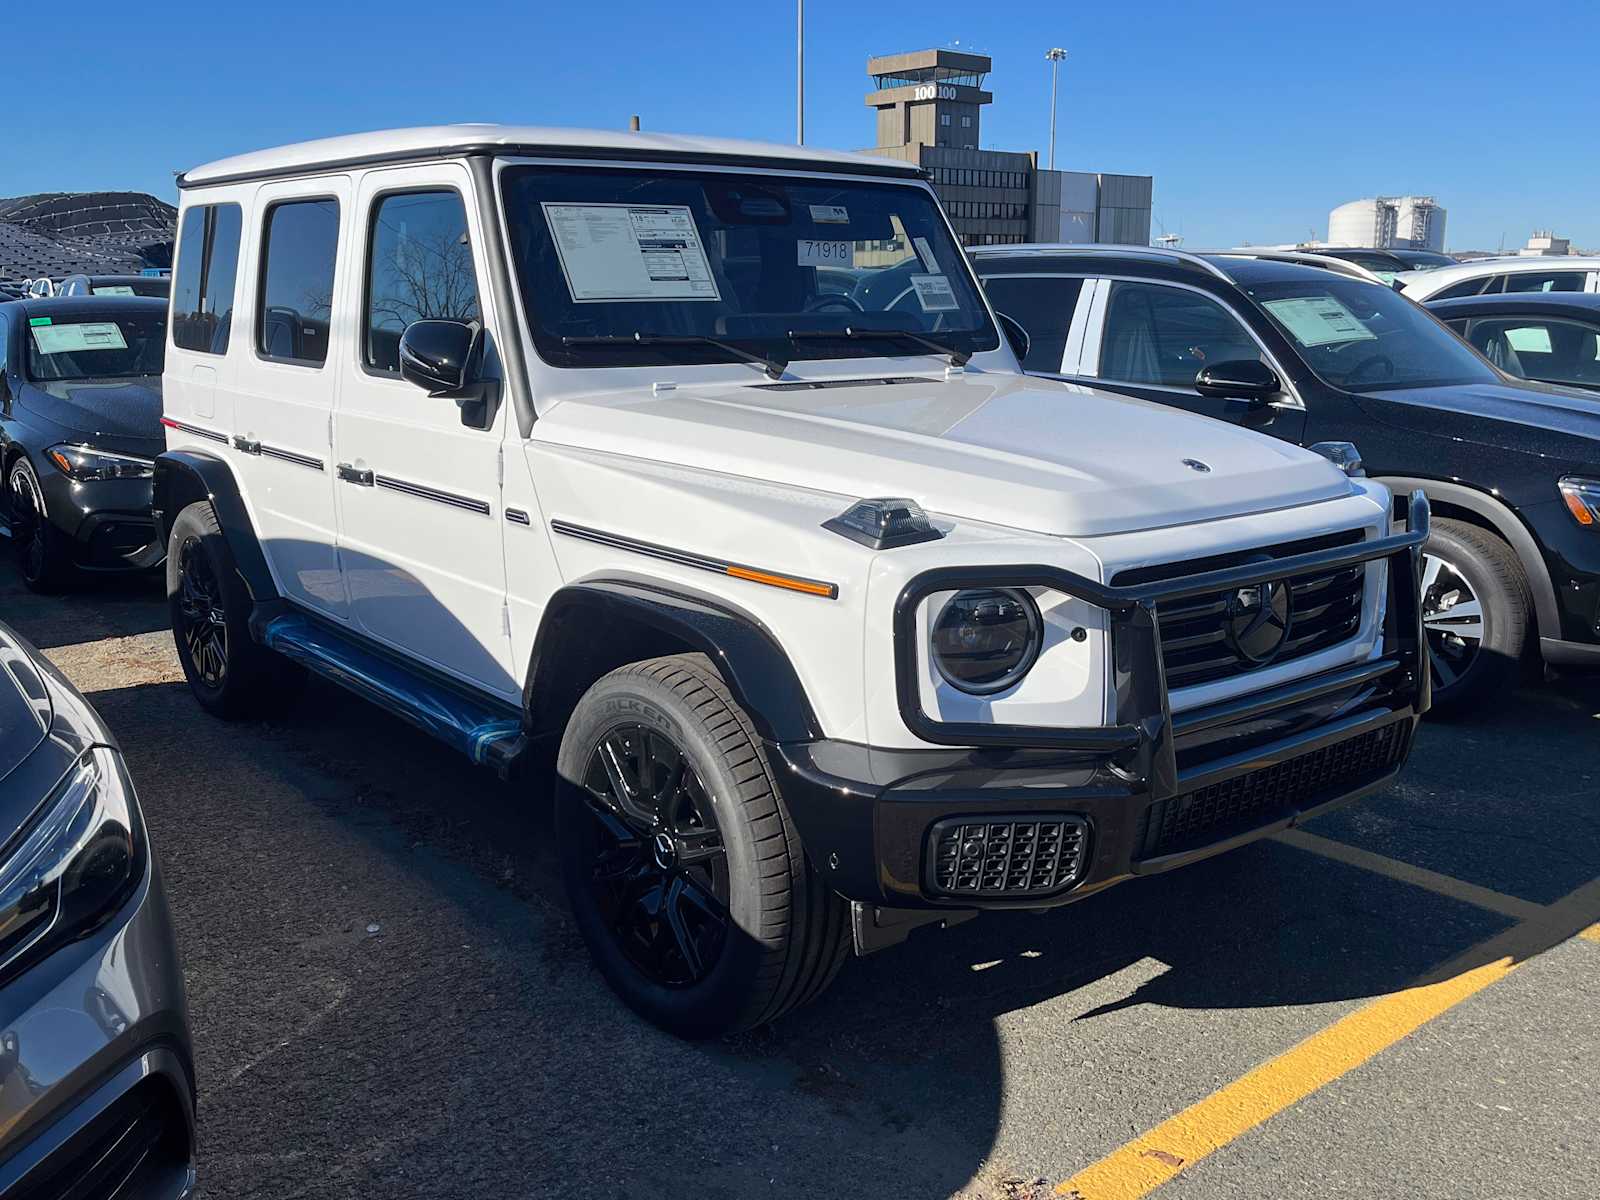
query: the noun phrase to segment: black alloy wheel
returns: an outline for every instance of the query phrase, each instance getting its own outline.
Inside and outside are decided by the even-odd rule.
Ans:
[[[221,689],[226,680],[228,657],[228,635],[226,611],[219,579],[199,537],[191,536],[181,545],[178,564],[179,594],[176,608],[180,626],[178,632],[202,682],[209,687]]]
[[[708,793],[683,751],[661,732],[638,725],[618,725],[606,731],[591,751],[582,790],[593,821],[587,848],[591,865],[590,885],[599,910],[628,961],[649,980],[668,988],[691,987],[709,976],[726,946],[729,923],[729,878],[727,856]]]
[[[60,584],[62,567],[59,537],[49,522],[37,480],[25,459],[19,459],[11,470],[8,481],[9,524],[19,567],[26,585],[35,591],[52,591]]]

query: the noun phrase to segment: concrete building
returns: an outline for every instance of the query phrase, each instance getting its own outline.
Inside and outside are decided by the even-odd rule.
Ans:
[[[1442,253],[1444,247],[1446,212],[1432,197],[1403,196],[1367,198],[1343,204],[1330,211],[1328,244],[1334,246],[1431,250]]]
[[[994,99],[984,86],[993,63],[987,56],[942,49],[874,57],[867,64],[876,87],[865,103],[876,111],[877,144],[866,152],[916,163],[927,171],[958,235],[966,246],[1030,242],[1115,242],[1144,245],[1149,242],[1153,188],[1152,177],[1039,169],[1037,154],[981,149],[981,110]]]
[[[1550,230],[1534,231],[1525,247],[1518,250],[1518,256],[1567,256],[1572,253],[1570,239],[1557,237]]]

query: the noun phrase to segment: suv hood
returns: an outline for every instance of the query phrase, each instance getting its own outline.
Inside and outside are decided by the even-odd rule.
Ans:
[[[156,455],[165,447],[160,420],[163,408],[160,376],[121,380],[87,381],[30,381],[24,385],[20,401],[23,406],[66,431],[66,435],[109,450]]]
[[[800,384],[684,387],[654,395],[632,390],[570,398],[548,410],[534,426],[534,439],[599,452],[612,452],[852,497],[908,496],[933,512],[1029,531],[1085,538],[1296,506],[1349,494],[1350,482],[1322,457],[1260,433],[1140,400],[1032,377],[973,373],[952,379],[840,380]]]
[[[1579,462],[1600,462],[1600,394],[1535,383],[1406,388],[1369,392],[1355,396],[1356,401],[1385,423],[1417,432],[1472,442],[1510,452],[1530,453]]]

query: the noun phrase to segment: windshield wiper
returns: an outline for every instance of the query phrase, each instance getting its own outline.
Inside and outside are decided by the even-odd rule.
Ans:
[[[776,380],[781,378],[787,366],[787,360],[754,352],[729,341],[706,335],[672,335],[635,332],[627,335],[601,335],[563,336],[562,341],[563,347],[612,345],[669,346],[710,345],[745,361],[762,367],[769,378]]]
[[[791,341],[836,339],[855,340],[879,338],[892,338],[914,342],[935,353],[949,356],[954,366],[962,367],[972,358],[971,351],[965,351],[917,331],[903,328],[862,328],[847,326],[842,330],[791,330],[787,335]]]

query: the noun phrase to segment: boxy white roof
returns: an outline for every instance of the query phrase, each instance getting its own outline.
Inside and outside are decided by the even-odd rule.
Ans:
[[[762,142],[661,133],[487,124],[457,124],[377,131],[315,140],[224,158],[192,169],[179,176],[180,187],[192,187],[251,177],[295,174],[345,165],[454,157],[470,152],[503,152],[509,154],[549,154],[564,157],[688,159],[703,162],[731,161],[743,164],[767,163],[846,172],[916,176],[921,170],[913,164],[871,155]]]

